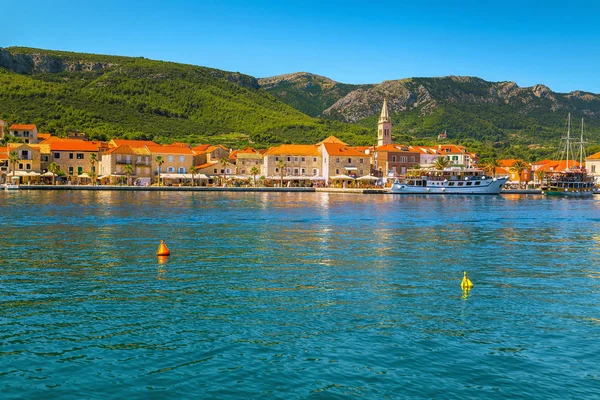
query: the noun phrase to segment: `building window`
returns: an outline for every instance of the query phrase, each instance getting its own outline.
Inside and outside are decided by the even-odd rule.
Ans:
[[[68,173],[69,175],[73,175],[73,168],[71,165],[68,169]]]
[[[359,159],[359,163],[362,164],[364,163],[364,161],[361,157],[361,159]]]
[[[313,169],[313,176],[317,176],[318,174],[318,170],[317,169]]]
[[[340,171],[339,173],[339,169],[336,169],[336,175],[339,175]]]
[[[352,162],[351,158],[348,158],[348,164],[351,164]]]
[[[275,159],[276,162],[279,161],[279,157],[276,156]]]
[[[304,158],[303,156],[301,159],[302,162],[305,162],[306,160],[305,156]]]
[[[78,171],[77,174],[79,175],[83,173],[83,167],[78,167]]]
[[[392,162],[396,162],[396,156],[392,156]]]
[[[289,162],[291,162],[291,158],[289,155],[287,158],[288,163]]]
[[[60,159],[60,153],[56,152],[55,151],[54,156],[53,154],[54,159]]]
[[[295,163],[296,162],[298,162],[298,158],[296,155],[294,158]]]
[[[171,155],[168,156],[168,161],[171,162],[173,162],[173,156]]]
[[[415,157],[413,156],[411,156],[411,162],[415,163],[413,162],[415,162]]]
[[[49,157],[45,155],[43,156],[41,156],[41,160],[45,162],[47,162],[49,159]]]
[[[185,174],[186,172],[184,167],[179,167],[178,169],[178,173]]]
[[[23,170],[23,163],[19,163],[19,169],[22,170]]]
[[[184,156],[180,156],[179,158],[180,162],[184,162]]]
[[[279,169],[277,168],[275,168],[275,173],[279,173]]]
[[[137,162],[140,163],[142,162],[142,157],[140,156],[137,157]]]
[[[359,173],[362,177],[363,173],[363,170],[359,170]]]
[[[175,168],[171,166],[170,166],[166,168],[167,173],[171,173],[175,172]]]
[[[69,159],[73,159],[74,157],[74,153],[69,153]]]
[[[313,157],[313,162],[317,163],[315,162],[317,162],[317,158],[315,157]]]
[[[84,154],[82,153],[77,153],[77,159],[84,159]]]
[[[26,164],[26,168],[27,170],[31,170],[31,164]]]
[[[213,173],[216,174],[217,174],[217,169],[215,169],[217,168],[213,169]]]
[[[336,163],[339,163],[340,162],[340,158],[336,158]]]

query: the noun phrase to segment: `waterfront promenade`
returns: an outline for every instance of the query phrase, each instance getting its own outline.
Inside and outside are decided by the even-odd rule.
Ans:
[[[81,185],[21,185],[20,190],[52,190],[101,191],[133,191],[186,192],[319,192],[342,193],[369,194],[383,194],[390,193],[389,188],[326,188],[304,187],[231,187],[209,186],[141,186],[99,185],[101,186]],[[500,194],[542,194],[542,191],[538,189],[515,189],[511,190],[503,190]]]

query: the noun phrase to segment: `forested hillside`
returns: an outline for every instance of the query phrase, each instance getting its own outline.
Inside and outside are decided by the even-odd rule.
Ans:
[[[177,140],[195,143],[212,142],[241,146],[251,144],[259,147],[277,143],[311,143],[333,134],[357,144],[372,143],[375,132],[359,126],[309,117],[276,99],[265,91],[259,89],[255,77],[195,66],[135,58],[73,53],[23,48],[9,48],[0,51],[0,117],[11,123],[36,123],[41,131],[60,135],[72,131],[82,131],[94,138],[110,138],[115,137],[153,139],[162,143]]]

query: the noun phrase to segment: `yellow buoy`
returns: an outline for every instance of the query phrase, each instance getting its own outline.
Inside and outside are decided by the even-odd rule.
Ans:
[[[169,250],[165,244],[163,240],[161,240],[157,251],[156,254],[158,256],[168,256],[170,255],[170,251]]]
[[[473,286],[473,284],[467,276],[467,274],[465,270],[464,272],[464,276],[461,282],[461,285],[460,285],[463,290],[472,288]]]

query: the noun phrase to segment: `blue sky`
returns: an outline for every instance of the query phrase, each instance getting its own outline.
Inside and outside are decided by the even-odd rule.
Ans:
[[[93,53],[134,56],[199,65],[263,77],[300,71],[312,72],[344,83],[377,83],[387,80],[418,76],[470,75],[493,81],[515,80],[521,87],[542,83],[559,92],[583,90],[600,94],[600,1],[458,1],[321,1],[153,1],[120,1],[84,2],[30,0],[20,2],[0,0],[0,7],[7,15],[0,38],[0,47],[13,45]]]

